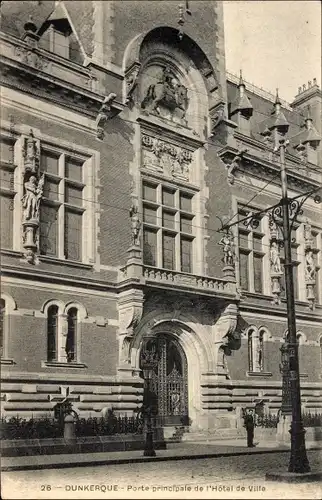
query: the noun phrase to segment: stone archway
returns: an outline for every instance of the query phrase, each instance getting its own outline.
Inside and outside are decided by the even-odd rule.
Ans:
[[[188,368],[187,359],[183,349],[179,342],[170,334],[166,332],[157,335],[146,342],[142,348],[140,354],[140,367],[142,358],[145,356],[145,351],[152,351],[156,353],[157,363],[153,371],[149,389],[153,395],[156,413],[160,425],[164,426],[173,425],[189,425],[188,392]]]
[[[192,429],[199,430],[203,425],[202,423],[204,415],[202,408],[201,387],[203,374],[212,371],[214,366],[213,352],[210,345],[208,345],[206,330],[199,324],[197,329],[193,328],[198,322],[194,319],[186,317],[174,318],[172,313],[162,313],[158,314],[154,311],[145,316],[137,329],[131,345],[130,353],[132,370],[140,370],[140,359],[141,351],[148,337],[153,339],[166,334],[176,341],[180,351],[183,351],[187,364],[187,384],[188,410],[189,422]]]

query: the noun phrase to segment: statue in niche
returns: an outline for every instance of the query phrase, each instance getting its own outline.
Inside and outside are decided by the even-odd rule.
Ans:
[[[134,246],[140,246],[140,238],[141,222],[139,218],[138,209],[139,208],[133,205],[130,210],[131,225],[132,233],[132,242]]]
[[[234,248],[234,239],[233,235],[230,231],[226,231],[228,232],[223,236],[219,242],[219,245],[222,245],[224,254],[223,261],[226,267],[227,266],[234,266],[234,258],[235,256],[233,248]]]
[[[40,203],[43,192],[44,180],[44,176],[42,176],[38,183],[35,176],[31,175],[28,181],[24,182],[25,193],[22,199],[22,203],[23,213],[24,220],[28,220],[32,219],[39,220],[39,211]]]
[[[315,278],[315,265],[314,260],[313,253],[312,249],[310,249],[306,252],[305,259],[305,276],[307,281],[313,281]]]
[[[270,254],[270,258],[271,272],[277,274],[278,274],[282,273],[281,266],[280,256],[279,251],[279,247],[276,241],[271,242]]]
[[[160,78],[156,84],[151,84],[148,88],[146,95],[141,104],[142,108],[157,114],[161,116],[161,107],[166,108],[172,115],[176,110],[180,110],[180,118],[184,119],[188,105],[187,88],[179,82],[179,81],[173,74],[169,67],[164,67]]]

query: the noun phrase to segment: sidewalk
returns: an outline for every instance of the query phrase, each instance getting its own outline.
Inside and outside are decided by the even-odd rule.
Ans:
[[[228,456],[238,456],[254,454],[281,453],[290,450],[287,446],[279,446],[274,443],[258,443],[256,447],[248,449],[243,439],[239,441],[214,441],[189,443],[185,442],[168,444],[166,450],[156,450],[156,457],[143,457],[143,450],[138,451],[97,453],[69,454],[45,455],[40,455],[17,457],[5,457],[1,459],[1,471],[10,471],[44,469],[52,469],[84,466],[122,464],[157,461],[184,460]],[[322,441],[321,444],[307,443],[307,449],[322,449]]]

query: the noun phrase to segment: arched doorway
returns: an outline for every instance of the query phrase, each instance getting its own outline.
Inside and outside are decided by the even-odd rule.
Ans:
[[[157,355],[157,364],[152,374],[150,385],[150,389],[155,396],[155,402],[159,424],[164,426],[169,425],[188,425],[189,421],[188,410],[188,373],[186,356],[182,348],[176,339],[166,334],[162,334],[150,339],[144,346],[143,349],[156,351]],[[144,350],[141,350],[140,365]]]

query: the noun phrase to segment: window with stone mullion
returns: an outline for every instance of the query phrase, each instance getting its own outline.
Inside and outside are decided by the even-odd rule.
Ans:
[[[1,208],[1,212],[2,216],[0,228],[1,228],[1,248],[6,249],[13,249],[13,223],[14,199],[16,192],[14,186],[14,174],[16,166],[14,163],[14,147],[15,141],[13,138],[5,137],[1,137],[0,144],[0,186]]]
[[[259,227],[255,229],[249,224],[245,225],[244,220],[247,217],[251,216],[252,212],[241,208],[238,212],[239,218],[238,232],[239,240],[239,265],[240,285],[242,289],[257,293],[263,293],[263,260],[265,253],[262,241],[264,234],[261,230],[262,221],[259,221]]]
[[[321,271],[321,258],[322,236],[322,232],[318,229],[312,228],[313,246],[313,253],[315,265],[315,280],[314,291],[315,299],[316,303],[321,304],[322,302],[322,294]]]
[[[177,270],[192,273],[192,251],[194,238],[193,231],[193,216],[191,203],[192,201],[192,195],[183,191],[176,187],[144,181],[142,190],[143,206],[143,256],[145,264],[172,270]]]
[[[40,217],[40,253],[43,255],[55,256],[60,258],[78,261],[82,261],[82,217],[84,212],[83,203],[83,162],[68,156],[63,152],[52,151],[44,149],[41,155],[40,167],[45,176],[44,195],[41,206]]]

